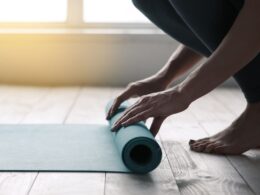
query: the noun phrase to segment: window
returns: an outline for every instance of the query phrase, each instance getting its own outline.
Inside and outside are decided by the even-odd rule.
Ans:
[[[143,16],[141,12],[134,7],[131,0],[84,0],[84,20],[85,22],[94,23],[149,23],[148,18],[147,20],[145,16]]]
[[[0,22],[65,22],[67,17],[67,0],[0,0]]]
[[[111,27],[111,22],[116,27],[131,27],[135,25],[138,27],[143,25],[145,23],[150,23],[148,19],[138,10],[136,9],[131,0],[0,0],[0,27],[8,27],[12,28],[27,27],[31,28],[36,27],[74,27],[85,28],[94,26],[98,24],[97,26],[105,27],[107,26]],[[146,28],[151,24],[147,24]]]

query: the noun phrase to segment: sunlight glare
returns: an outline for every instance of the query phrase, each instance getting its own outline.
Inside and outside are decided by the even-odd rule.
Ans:
[[[104,23],[108,22],[115,23],[146,23],[150,22],[146,18],[140,11],[136,9],[131,0],[84,0],[84,20],[87,22],[99,22]]]
[[[62,22],[66,21],[67,13],[67,0],[0,0],[0,22]]]

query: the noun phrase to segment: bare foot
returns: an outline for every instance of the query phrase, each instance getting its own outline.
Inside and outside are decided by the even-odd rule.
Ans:
[[[249,104],[245,110],[229,127],[213,136],[202,139],[196,141],[192,140],[189,142],[191,150],[198,152],[212,153],[221,154],[241,154],[246,151],[250,149],[255,148],[260,146],[260,102],[255,104]]]

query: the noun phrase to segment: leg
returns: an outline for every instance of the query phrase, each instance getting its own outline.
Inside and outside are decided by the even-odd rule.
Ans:
[[[201,42],[194,34],[184,22],[176,12],[169,2],[168,0],[132,0],[134,5],[148,18],[156,25],[165,32],[173,38],[190,48],[200,53],[205,56],[209,56],[210,52],[208,48],[204,46]]]
[[[259,66],[260,62],[260,54],[255,59],[250,62],[247,66],[234,75],[235,78],[242,89],[249,103],[246,109],[236,121],[223,131],[211,137],[196,141],[190,141],[191,149],[200,152],[212,152],[226,154],[239,154],[260,145],[260,124],[259,120],[260,110],[260,70]],[[243,0],[230,1],[228,0],[213,0],[209,1],[205,0],[197,1],[185,0],[187,1],[179,0],[169,0],[177,12],[202,42],[213,52],[227,33],[230,28],[243,4]]]

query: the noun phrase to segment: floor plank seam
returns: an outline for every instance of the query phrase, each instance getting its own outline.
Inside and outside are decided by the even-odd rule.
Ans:
[[[107,177],[107,173],[105,171],[104,182],[104,190],[103,194],[106,195],[106,183]]]
[[[163,151],[164,149],[165,155],[165,159],[162,160],[168,159],[167,160],[171,170],[172,175],[176,183],[176,185],[178,188],[179,193],[181,194],[179,186],[175,176],[173,170],[172,166],[168,157],[168,155],[166,151],[166,149],[164,145],[164,142],[163,142],[161,137],[160,134],[158,136],[160,141],[161,141]]]
[[[218,102],[222,102],[221,103],[226,110],[233,115],[233,116],[238,117],[236,113],[231,109],[225,105],[225,104],[222,100],[217,97],[216,97],[213,95],[210,96],[216,101]]]
[[[32,189],[38,177],[39,173],[38,171],[33,181],[32,180],[32,184],[30,186],[26,195],[30,195]]]
[[[35,108],[37,107],[39,103],[47,97],[48,97],[48,96],[51,91],[51,89],[50,88],[46,88],[46,93],[42,95],[42,98],[41,96],[37,102],[36,104],[35,102],[35,106],[34,104],[29,112],[28,110],[28,114],[27,112],[22,119],[20,119],[22,120],[18,122],[18,124],[23,123],[23,122],[26,118],[34,109]]]
[[[240,172],[236,167],[235,165],[234,167],[234,165],[230,159],[227,155],[225,155],[228,161],[229,161],[232,166],[237,172],[240,176],[251,191],[253,194],[257,195],[256,191],[255,193],[254,191],[251,187],[250,185]]]
[[[66,123],[66,122],[68,119],[74,107],[80,96],[82,91],[83,91],[83,87],[80,87],[78,90],[77,94],[74,99],[69,109],[68,110],[68,111],[65,116],[63,121],[62,122],[63,124]]]

